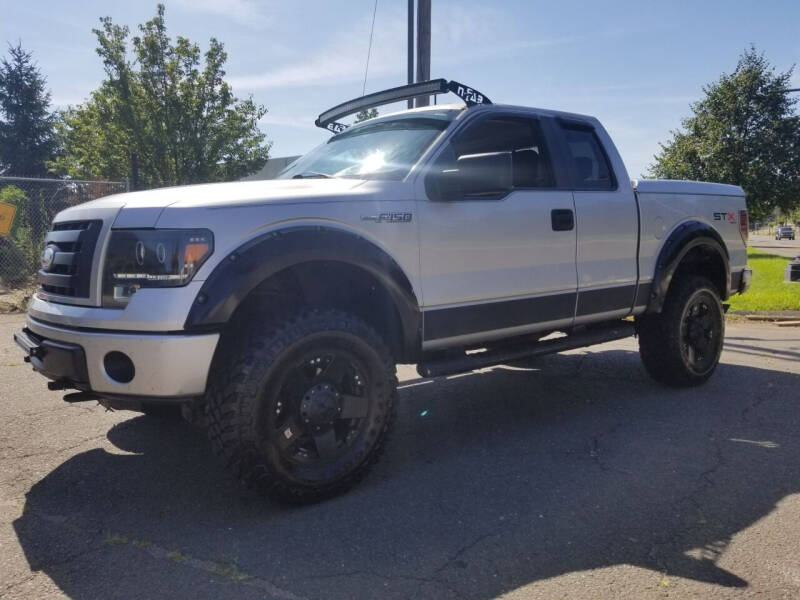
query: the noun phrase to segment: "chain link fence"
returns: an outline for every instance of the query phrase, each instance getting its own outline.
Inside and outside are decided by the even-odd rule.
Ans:
[[[0,176],[0,293],[27,288],[34,285],[44,239],[56,214],[65,208],[112,194],[127,192],[127,182],[87,181]]]

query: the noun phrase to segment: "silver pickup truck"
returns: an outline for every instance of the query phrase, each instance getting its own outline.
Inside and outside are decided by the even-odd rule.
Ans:
[[[396,397],[396,363],[413,363],[424,378],[450,374],[638,335],[644,368],[663,385],[694,386],[710,378],[718,362],[724,338],[724,301],[748,288],[751,276],[746,260],[747,213],[742,189],[714,183],[631,180],[608,134],[595,118],[549,110],[492,104],[484,94],[452,81],[434,80],[364,96],[321,113],[316,125],[332,130],[331,138],[288,167],[277,180],[180,187],[117,195],[67,209],[56,217],[42,254],[39,289],[30,302],[26,327],[14,336],[34,368],[70,401],[96,400],[108,407],[154,412],[175,406],[206,425],[214,447],[242,481],[273,497],[298,503],[339,493],[361,478],[378,457],[390,426]],[[367,108],[451,91],[466,104],[432,106],[393,113],[349,127],[337,120]]]

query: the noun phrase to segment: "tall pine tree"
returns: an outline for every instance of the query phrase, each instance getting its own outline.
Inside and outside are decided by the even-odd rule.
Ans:
[[[24,50],[18,42],[17,46],[9,46],[8,56],[0,60],[0,173],[30,176],[40,176],[46,173],[46,163],[54,159],[57,145],[54,130],[55,117],[50,110],[50,95],[46,88],[46,81],[32,58],[32,54]]]

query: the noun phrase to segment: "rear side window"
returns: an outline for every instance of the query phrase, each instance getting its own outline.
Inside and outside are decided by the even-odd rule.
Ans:
[[[554,188],[554,181],[550,158],[545,147],[543,135],[538,120],[518,117],[494,117],[480,121],[469,126],[452,144],[454,155],[450,154],[450,160],[454,162],[464,156],[492,153],[511,153],[514,188]]]
[[[598,190],[606,190],[613,189],[615,185],[613,175],[605,153],[594,131],[589,129],[568,127],[564,126],[563,128],[568,154],[568,166],[575,189]]]

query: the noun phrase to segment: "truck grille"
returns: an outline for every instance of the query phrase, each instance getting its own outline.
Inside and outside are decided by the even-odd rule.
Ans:
[[[51,247],[54,253],[49,267],[39,269],[38,279],[44,292],[64,296],[79,298],[88,298],[90,294],[92,262],[95,248],[103,222],[99,220],[57,222],[45,238],[45,249]]]

